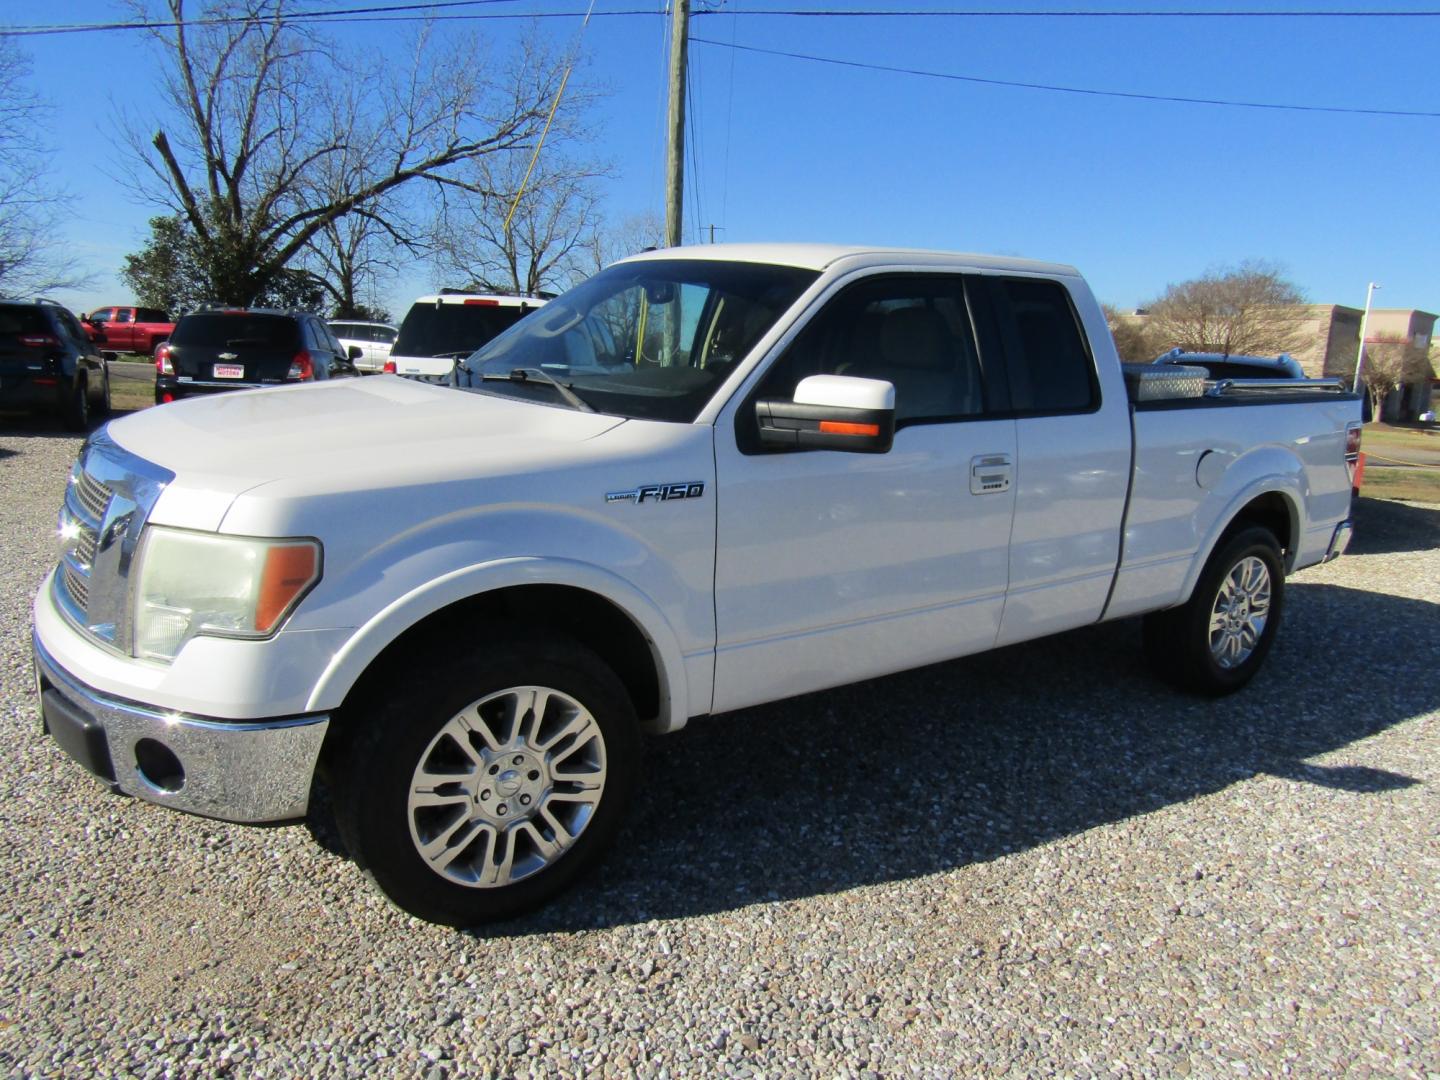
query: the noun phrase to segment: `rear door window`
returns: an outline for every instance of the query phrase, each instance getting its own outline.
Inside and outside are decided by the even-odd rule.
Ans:
[[[1041,414],[1087,412],[1099,407],[1099,389],[1092,359],[1067,290],[1058,281],[1020,277],[992,277],[990,292],[1006,355],[1013,409],[1021,414]]]
[[[54,333],[43,313],[34,305],[0,305],[0,338],[12,338],[20,336],[46,335]]]

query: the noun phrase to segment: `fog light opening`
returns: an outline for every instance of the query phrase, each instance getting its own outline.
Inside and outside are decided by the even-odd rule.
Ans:
[[[169,793],[177,792],[184,786],[185,778],[184,768],[176,755],[168,748],[154,739],[143,738],[136,743],[134,748],[136,769],[143,780],[157,790]]]

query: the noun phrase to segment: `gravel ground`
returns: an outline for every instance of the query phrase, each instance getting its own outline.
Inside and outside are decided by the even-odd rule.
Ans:
[[[618,848],[601,871],[540,915],[474,935],[429,926],[391,909],[338,852],[325,820],[273,830],[226,826],[107,795],[38,733],[31,695],[28,601],[52,558],[48,537],[77,441],[36,424],[0,440],[0,721],[8,750],[0,764],[0,1075],[268,1076],[805,1075],[1440,1075],[1440,671],[1440,509],[1363,501],[1354,555],[1291,579],[1287,624],[1265,671],[1247,692],[1215,704],[1177,696],[1144,673],[1134,623],[1107,626],[713,720],[648,745],[642,792]]]

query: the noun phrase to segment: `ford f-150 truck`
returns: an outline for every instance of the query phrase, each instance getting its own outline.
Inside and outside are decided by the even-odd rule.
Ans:
[[[1200,694],[1233,692],[1253,676],[1276,638],[1286,574],[1338,555],[1348,542],[1352,471],[1359,448],[1360,400],[1333,381],[1211,381],[1195,369],[1120,365],[1099,304],[1073,268],[1012,258],[799,245],[725,245],[647,253],[614,265],[515,325],[457,368],[448,387],[384,377],[191,400],[117,420],[87,441],[70,479],[60,523],[62,556],[34,602],[34,653],[45,728],[63,748],[116,790],[183,811],[246,823],[304,816],[317,777],[327,784],[342,839],[388,897],[423,918],[462,926],[520,912],[551,896],[601,855],[636,781],[641,732],[674,732],[690,720],[1113,619],[1144,615],[1145,651],[1164,676]]]
[[[130,353],[153,355],[156,348],[170,337],[175,324],[164,311],[140,307],[112,306],[98,309],[86,316],[84,321],[104,333],[107,354]]]

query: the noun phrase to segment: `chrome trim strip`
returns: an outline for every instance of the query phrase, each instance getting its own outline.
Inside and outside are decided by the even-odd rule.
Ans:
[[[1347,549],[1353,534],[1353,523],[1349,519],[1339,523],[1336,527],[1323,562],[1329,562],[1343,554]]]
[[[33,654],[41,685],[51,687],[103,726],[115,772],[115,786],[127,794],[174,809],[233,822],[252,823],[290,820],[306,815],[312,778],[330,719],[329,713],[258,721],[227,721],[170,713],[148,706],[117,700],[88,687],[64,671],[46,651],[37,634],[32,636]],[[184,783],[174,791],[161,790],[146,778],[137,765],[136,745],[142,738],[157,741],[177,757],[184,768]]]

